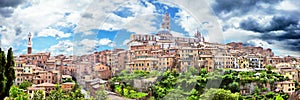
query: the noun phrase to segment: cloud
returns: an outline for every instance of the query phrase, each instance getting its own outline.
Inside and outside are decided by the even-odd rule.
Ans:
[[[284,30],[288,30],[292,28],[297,28],[298,22],[299,22],[299,18],[297,19],[293,17],[283,16],[273,16],[273,17],[269,22],[261,23],[257,20],[250,17],[246,20],[241,21],[240,26],[240,28],[251,31],[264,33],[265,32],[275,31]]]
[[[291,50],[290,48],[286,48],[289,46],[284,46],[290,43],[289,42],[295,43],[299,43],[300,41],[298,40],[291,40],[285,41],[269,40],[255,39],[251,39],[247,41],[244,43],[249,44],[253,46],[260,46],[266,48],[271,48],[273,52],[274,52],[278,55],[276,56],[288,56],[288,55],[292,56],[299,57],[300,53],[300,52],[296,50]],[[299,44],[297,44],[298,46],[299,47]],[[297,49],[299,50],[299,48]],[[274,45],[275,44],[277,45]]]
[[[95,52],[96,51],[97,51],[100,46],[106,46],[113,47],[117,45],[114,42],[107,38],[103,38],[98,40],[96,39],[84,39],[80,41],[76,41],[72,42],[74,43],[74,55],[81,55]]]
[[[0,15],[3,17],[11,17],[11,15],[14,11],[14,10],[16,7],[24,2],[24,0],[0,0]]]
[[[23,46],[23,41],[27,38],[27,34],[30,32],[34,33],[38,33],[54,26],[67,27],[72,26],[76,26],[81,14],[89,4],[91,0],[80,1],[76,2],[70,1],[53,0],[49,1],[31,0],[0,0],[0,23],[1,26],[5,27],[5,30],[1,30],[1,35],[2,46],[14,46],[22,44]],[[69,33],[59,36],[67,37]],[[1,13],[2,12],[12,12],[14,13]],[[8,17],[1,17],[5,14]],[[67,12],[70,15],[66,15]]]
[[[84,35],[95,35],[89,32],[93,29],[107,30],[111,31],[116,30],[120,30],[124,29],[130,32],[133,32],[139,34],[143,34],[156,31],[157,30],[155,26],[153,25],[157,24],[152,21],[156,20],[157,16],[154,12],[155,8],[155,6],[147,1],[145,2],[146,6],[142,5],[140,1],[133,0],[131,1],[124,1],[120,0],[122,1],[94,1],[88,8],[80,19],[80,21],[78,25],[75,30],[77,34],[78,33],[83,32]],[[114,13],[114,11],[118,11],[123,9],[127,8],[128,12],[132,12],[130,16],[119,16],[118,14]],[[112,9],[107,9],[107,8],[111,8]]]
[[[300,2],[295,0],[277,0],[273,1],[259,0],[244,1],[236,0],[230,0],[230,2],[227,0],[216,0],[210,3],[210,4],[219,19],[223,27],[223,32],[227,42],[232,41],[240,41],[244,42],[248,44],[256,45],[260,42],[265,43],[264,47],[269,47],[276,50],[275,54],[282,55],[287,55],[284,51],[288,52],[294,55],[299,54],[300,48],[299,44],[300,32],[300,18],[299,16],[300,12],[300,8],[294,5],[300,4]]]
[[[102,45],[107,45],[113,42],[109,39],[107,38],[103,38],[99,40],[99,44]]]
[[[250,18],[247,20],[243,20],[240,25],[242,29],[254,32],[260,33],[261,34],[256,37],[253,38],[258,38],[263,39],[273,45],[281,45],[281,47],[285,47],[281,49],[284,49],[294,51],[299,51],[300,49],[300,44],[299,46],[300,39],[299,41],[300,35],[300,19],[298,18],[287,16],[273,16],[273,18],[267,22],[263,23],[258,22],[258,20],[255,20]]]
[[[207,1],[203,0],[190,0],[186,1],[180,0],[170,1],[160,0],[159,2],[166,4],[169,6],[173,7],[177,7],[181,9],[179,11],[176,15],[176,16],[180,17],[176,19],[176,23],[177,23],[187,32],[189,36],[193,36],[197,29],[200,30],[206,31],[207,32],[206,36],[210,42],[224,42],[224,38],[222,32],[222,28],[213,12],[210,8]]]
[[[131,42],[130,41],[130,39],[127,39],[123,41],[122,46],[127,46],[127,43]]]
[[[48,36],[60,38],[67,38],[71,36],[71,33],[65,33],[61,31],[53,29],[45,29],[43,30],[37,34],[37,36],[42,37],[48,37]]]
[[[256,11],[268,9],[275,9],[270,5],[274,5],[279,3],[283,0],[274,0],[270,1],[266,0],[216,0],[212,3],[212,7],[216,15],[220,18],[221,18],[225,19],[230,18],[234,16],[242,16],[246,14],[253,12],[251,11]]]
[[[24,0],[1,0],[0,3],[0,7],[15,7],[22,3]]]
[[[65,55],[69,55],[73,54],[73,45],[74,45],[72,41],[68,40],[62,40],[64,41],[60,41],[55,45],[54,45],[47,49],[46,49],[42,51],[49,52],[50,52],[54,55],[63,54]]]

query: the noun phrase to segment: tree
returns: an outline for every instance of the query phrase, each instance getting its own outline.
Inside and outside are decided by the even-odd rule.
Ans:
[[[39,90],[34,92],[32,100],[43,100],[45,95],[43,90]]]
[[[170,91],[163,99],[164,100],[185,100],[186,99],[184,95],[183,96],[184,92],[180,89],[174,89]]]
[[[10,90],[9,93],[9,97],[10,99],[19,100],[29,100],[30,99],[28,94],[24,93],[25,92],[21,89],[20,89],[17,87],[13,85]]]
[[[0,65],[1,63],[0,68],[0,87],[1,85],[0,92],[0,100],[2,100],[7,96],[9,96],[9,92],[12,85],[13,85],[13,81],[15,80],[15,72],[13,66],[14,68],[14,62],[12,48],[9,48],[8,52],[7,57],[5,57],[5,53],[0,48]]]
[[[56,86],[56,90],[52,90],[50,93],[50,94],[47,98],[47,100],[63,100],[64,98],[63,90],[58,86]]]
[[[275,100],[285,100],[279,95],[277,95]]]
[[[0,87],[1,85],[0,90],[0,99],[3,100],[5,97],[4,92],[5,94],[6,81],[5,72],[5,68],[4,68],[6,61],[6,59],[4,51],[1,50],[1,47],[0,49]]]
[[[211,88],[212,89],[208,89],[205,93],[200,96],[201,100],[238,100],[239,98],[239,94],[237,93],[232,94],[234,93],[232,93],[228,90],[221,89],[217,89]]]
[[[75,82],[71,79],[73,78],[69,78],[65,80],[64,79],[63,83],[70,82]]]
[[[20,89],[22,89],[26,90],[28,86],[29,87],[32,86],[32,83],[28,82],[29,81],[26,81],[22,82],[19,86]]]
[[[108,100],[108,97],[103,85],[101,85],[101,89],[98,91],[96,91],[96,94],[95,99],[98,100]]]
[[[81,93],[81,88],[77,88],[74,92],[71,92],[71,98],[74,99],[83,99],[84,98],[84,94]]]
[[[9,95],[9,91],[11,87],[13,84],[13,82],[15,79],[16,78],[14,68],[14,59],[13,55],[12,48],[9,48],[7,56],[7,63],[5,65],[5,75],[7,79],[6,83],[5,92],[5,96],[8,96]]]
[[[266,65],[267,70],[270,71],[273,69],[272,65]]]
[[[80,91],[81,87],[78,83],[75,83],[75,84],[71,91],[74,92],[79,89]]]

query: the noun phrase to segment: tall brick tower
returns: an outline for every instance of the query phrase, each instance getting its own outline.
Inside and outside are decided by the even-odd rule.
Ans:
[[[164,29],[168,29],[166,30],[170,31],[170,17],[168,13],[165,13],[165,14],[162,19],[162,20],[161,28]]]
[[[32,53],[32,40],[31,33],[29,31],[28,38],[27,49],[27,53],[30,54]]]

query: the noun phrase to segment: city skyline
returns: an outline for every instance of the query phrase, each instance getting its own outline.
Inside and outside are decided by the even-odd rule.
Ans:
[[[33,53],[42,52],[50,52],[56,55],[61,54],[71,55],[77,48],[80,53],[90,53],[107,49],[118,48],[126,48],[125,43],[129,41],[130,34],[154,34],[160,30],[161,16],[166,13],[169,13],[171,17],[171,34],[175,36],[193,36],[196,30],[200,30],[205,36],[210,37],[209,34],[218,34],[224,39],[216,39],[223,44],[230,42],[242,42],[248,45],[259,46],[273,49],[275,55],[284,56],[290,55],[295,56],[299,56],[299,47],[298,43],[299,33],[299,17],[295,16],[299,11],[299,7],[295,6],[300,2],[293,0],[270,2],[264,2],[260,1],[254,2],[239,2],[233,3],[229,6],[221,5],[222,1],[191,1],[196,3],[202,2],[201,7],[201,13],[192,10],[196,8],[199,9],[199,7],[181,7],[189,4],[189,2],[144,1],[116,2],[109,2],[105,3],[93,1],[75,3],[71,3],[67,1],[48,3],[44,1],[12,2],[8,2],[9,5],[1,6],[1,9],[6,9],[11,12],[1,12],[1,17],[4,21],[0,23],[1,35],[1,47],[5,48],[10,46],[14,47],[14,52],[18,55],[27,53],[27,33],[33,32]],[[241,5],[247,6],[254,9],[240,9]],[[97,9],[96,6],[102,6]],[[268,11],[273,9],[274,12]],[[60,6],[63,4],[68,6]],[[108,7],[112,9],[104,9]]]

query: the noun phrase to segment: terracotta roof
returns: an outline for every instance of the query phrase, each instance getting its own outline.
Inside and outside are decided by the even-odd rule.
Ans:
[[[65,83],[61,83],[64,84],[76,84],[73,82],[67,82]]]
[[[28,87],[27,90],[45,90],[45,88],[43,87]]]
[[[284,81],[282,82],[276,82],[279,83],[295,83],[291,81]]]
[[[38,87],[47,86],[53,86],[54,88],[55,84],[49,83],[41,83],[43,84],[34,85]]]

